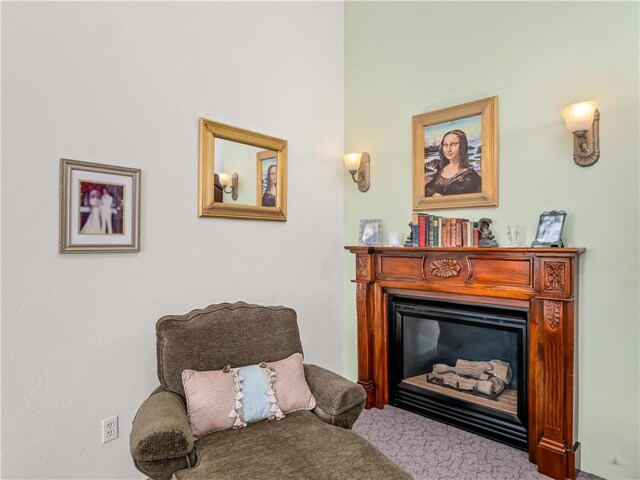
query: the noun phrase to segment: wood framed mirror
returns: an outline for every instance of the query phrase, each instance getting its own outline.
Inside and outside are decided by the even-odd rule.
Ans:
[[[199,119],[199,178],[198,213],[200,217],[217,217],[262,220],[286,221],[287,183],[287,141],[281,139],[202,118]]]

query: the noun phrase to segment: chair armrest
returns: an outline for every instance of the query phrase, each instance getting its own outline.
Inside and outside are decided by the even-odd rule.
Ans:
[[[194,440],[183,400],[175,393],[160,390],[151,394],[140,407],[134,419],[130,436],[130,451],[133,458],[139,462],[145,462],[185,456],[193,450]]]
[[[320,419],[330,424],[350,429],[362,411],[366,400],[366,393],[361,386],[337,374],[318,366],[305,364],[304,368],[306,380],[312,393],[316,400],[316,406],[313,411]]]

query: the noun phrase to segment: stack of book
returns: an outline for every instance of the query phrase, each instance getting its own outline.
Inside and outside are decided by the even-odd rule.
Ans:
[[[413,246],[426,247],[467,247],[478,246],[479,237],[478,226],[478,222],[472,222],[464,218],[453,218],[441,217],[424,213],[414,213],[412,215],[412,234]]]

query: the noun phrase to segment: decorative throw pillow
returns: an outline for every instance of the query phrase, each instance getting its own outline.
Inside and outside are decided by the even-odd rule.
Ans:
[[[223,370],[202,372],[191,370],[183,370],[182,378],[186,396],[189,419],[194,437],[199,438],[209,433],[232,428],[241,428],[252,422],[265,419],[282,419],[287,412],[314,409],[316,402],[304,378],[303,357],[299,352],[287,358],[276,362],[237,368],[227,367]]]
[[[285,359],[270,363],[270,367],[274,370],[277,375],[277,381],[275,385],[275,389],[278,405],[284,413],[288,413],[299,410],[310,410],[316,407],[316,402],[306,382],[303,364],[303,357],[301,353],[296,353]]]

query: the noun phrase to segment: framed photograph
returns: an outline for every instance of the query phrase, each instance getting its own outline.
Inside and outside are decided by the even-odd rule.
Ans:
[[[541,246],[542,247],[563,247],[562,236],[564,223],[567,213],[561,210],[562,211],[555,211],[545,212],[540,215],[540,217],[535,239],[531,247]]]
[[[64,159],[60,160],[60,234],[59,249],[60,253],[138,252],[140,248],[140,182],[141,170],[137,169]]]
[[[277,152],[268,150],[257,152],[257,201],[256,205],[266,207],[275,207],[277,204]]]
[[[497,103],[496,96],[415,116],[413,120],[413,207],[415,211],[423,211],[448,208],[498,206]]]
[[[382,236],[381,219],[360,219],[359,238],[359,245],[381,245]]]

